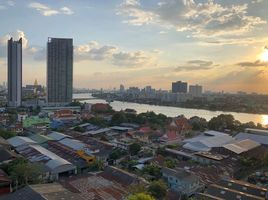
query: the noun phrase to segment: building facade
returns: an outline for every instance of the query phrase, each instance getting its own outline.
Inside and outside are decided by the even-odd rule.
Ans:
[[[178,82],[173,82],[172,85],[172,92],[175,93],[187,93],[188,86],[187,82],[177,81]]]
[[[8,42],[8,106],[14,107],[18,107],[21,106],[21,102],[22,84],[22,39],[21,37],[18,41],[14,41],[12,37]]]
[[[190,85],[189,88],[189,93],[193,95],[194,97],[198,97],[202,95],[203,88],[201,87],[203,86],[197,85]]]
[[[72,102],[73,80],[73,39],[57,38],[48,38],[47,47],[47,100],[48,104],[53,105],[64,105],[68,104]]]

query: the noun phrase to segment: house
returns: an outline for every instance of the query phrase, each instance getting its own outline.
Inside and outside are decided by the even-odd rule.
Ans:
[[[172,144],[180,142],[182,139],[183,138],[179,135],[175,133],[177,132],[174,130],[167,130],[167,131],[163,136],[159,138],[160,143],[168,144]]]
[[[77,119],[77,115],[75,114],[74,113],[71,109],[60,109],[62,110],[58,110],[54,112],[53,119],[56,120],[67,121],[71,120],[75,120]]]
[[[198,151],[196,152],[203,151],[209,151],[213,148],[218,147],[222,147],[223,145],[231,143],[235,141],[235,139],[231,136],[227,134],[215,131],[207,131],[202,134],[198,136],[192,138],[186,139],[182,142],[184,143],[183,148],[193,151]]]
[[[210,152],[196,152],[198,153],[194,153],[192,160],[193,160],[202,164],[208,165],[209,164],[219,163],[221,161],[228,157],[229,156],[225,156],[218,154]]]
[[[50,120],[49,119],[44,117],[44,118],[37,116],[32,116],[30,117],[26,117],[28,118],[24,119],[22,123],[23,123],[23,127],[26,128],[28,128],[32,126],[48,126],[50,122]]]
[[[179,168],[175,169],[172,169],[164,167],[161,171],[163,176],[166,180],[168,182],[168,186],[172,189],[176,191],[187,195],[190,196],[197,192],[198,191],[202,188],[202,185],[201,185],[198,177],[192,173],[183,169]]]
[[[268,147],[268,136],[266,135],[253,134],[249,133],[244,133],[242,132],[238,134],[235,137],[236,140],[242,140],[249,139],[261,144],[261,145],[266,146]]]
[[[97,104],[93,104],[91,108],[91,109],[93,112],[97,112],[98,114],[98,112],[103,113],[108,112],[111,108],[112,107],[108,104],[100,103],[95,103]]]
[[[228,144],[224,145],[222,151],[228,154],[234,155],[238,155],[245,154],[251,151],[255,151],[253,150],[261,146],[261,144],[252,140],[248,139],[244,139],[246,140],[236,141],[235,142]]]
[[[171,122],[170,123],[167,127],[167,130],[171,131],[175,131],[176,135],[180,135],[183,136],[188,133],[192,130],[192,128],[187,119],[183,116],[177,116],[179,117],[172,118]]]
[[[200,199],[215,199],[228,200],[232,199],[247,200],[264,200],[268,198],[268,188],[257,186],[244,181],[240,181],[232,179],[223,179],[218,182],[210,185],[209,185],[205,193],[200,193],[197,195],[199,200]]]

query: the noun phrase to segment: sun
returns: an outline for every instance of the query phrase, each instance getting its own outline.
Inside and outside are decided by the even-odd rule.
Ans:
[[[261,56],[261,60],[266,62],[267,60],[268,62],[268,50],[266,49],[262,52]]]

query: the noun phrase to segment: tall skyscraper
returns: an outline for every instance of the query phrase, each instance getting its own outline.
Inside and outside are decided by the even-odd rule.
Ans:
[[[73,39],[59,38],[48,38],[47,47],[47,98],[48,104],[59,105],[65,105],[72,102],[73,80]]]
[[[13,41],[12,37],[8,42],[8,106],[14,107],[18,107],[21,106],[21,101],[22,81],[22,38],[21,38],[17,41]]]
[[[172,92],[175,93],[187,93],[187,90],[188,86],[187,82],[178,81],[176,82],[172,82]]]
[[[203,88],[201,87],[203,86],[197,85],[190,85],[189,88],[189,93],[193,95],[194,97],[198,97],[202,95]]]

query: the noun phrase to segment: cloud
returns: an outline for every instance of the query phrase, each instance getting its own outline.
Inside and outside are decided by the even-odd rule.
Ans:
[[[23,54],[29,56],[27,55],[32,56],[38,60],[37,58],[41,57],[41,55],[45,54],[45,52],[43,48],[31,46],[29,44],[28,38],[27,38],[25,33],[23,32],[24,31],[18,30],[14,32],[13,33],[4,35],[5,36],[0,37],[0,57],[7,57],[7,44],[8,40],[12,37],[14,40],[18,40],[21,38],[22,38],[22,42]]]
[[[121,52],[113,54],[113,59],[112,61],[114,65],[121,66],[138,67],[142,67],[145,65],[146,65],[152,61],[152,58],[145,53],[146,52],[141,51],[138,51],[134,52]]]
[[[63,14],[70,15],[74,14],[74,13],[70,8],[66,7],[63,7],[59,10],[61,10]]]
[[[177,67],[176,67],[175,71],[189,71],[204,70],[208,70],[213,68],[217,66],[218,65],[213,65],[213,62],[212,61],[200,60],[191,60],[189,61],[183,65],[181,65]]]
[[[260,3],[264,1],[265,0],[252,0],[251,3],[255,4],[256,3]]]
[[[87,60],[104,60],[110,58],[112,55],[117,49],[115,46],[111,46],[107,45],[101,46],[95,41],[92,41],[87,44],[77,46],[74,50],[75,54],[75,59],[76,61]]]
[[[60,14],[70,15],[74,13],[71,9],[67,7],[63,7],[59,9],[53,9],[48,6],[47,5],[36,2],[34,2],[29,4],[29,7],[34,9],[38,11],[44,16],[51,16],[55,15]]]
[[[147,6],[146,8],[137,0],[125,0],[119,5],[117,14],[126,17],[126,18],[123,22],[133,25],[139,26],[149,24],[157,25],[168,29],[172,28],[180,32],[185,31],[191,32],[194,37],[202,38],[206,38],[214,36],[239,35],[250,31],[255,27],[266,23],[267,22],[259,17],[249,15],[247,11],[248,9],[248,4],[230,5],[224,6],[213,1],[215,0],[209,0],[204,3],[197,3],[193,0],[164,0],[159,4],[152,8]]]
[[[242,62],[235,64],[242,67],[268,67],[268,63],[266,60],[266,62],[258,60],[254,62]]]
[[[120,50],[118,47],[110,45],[101,45],[97,42],[96,41],[92,41],[87,44],[80,45],[75,47],[74,51],[75,55],[75,60],[77,61],[88,60],[103,61],[105,60],[112,63],[114,65],[119,66],[132,67],[136,66],[137,68],[152,62],[154,56],[144,52],[143,51],[127,52]],[[156,55],[160,53],[160,51],[158,50],[153,50],[151,53]]]
[[[15,5],[14,1],[9,0],[5,2],[1,2],[0,5],[0,10],[6,10],[7,8]]]

